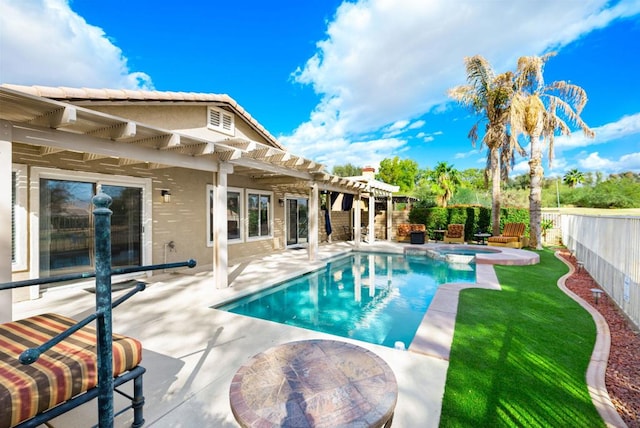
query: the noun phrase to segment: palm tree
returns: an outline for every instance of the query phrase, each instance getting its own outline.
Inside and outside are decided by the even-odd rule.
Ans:
[[[538,249],[542,249],[541,230],[541,194],[544,171],[542,165],[542,151],[544,143],[548,143],[549,166],[552,162],[554,137],[556,132],[567,135],[572,131],[559,113],[570,122],[576,124],[589,138],[596,135],[579,116],[588,100],[583,88],[565,81],[557,81],[546,85],[543,76],[544,63],[556,53],[551,53],[541,56],[527,56],[519,58],[515,80],[517,89],[512,101],[510,120],[511,132],[515,135],[523,135],[530,141],[530,193],[529,197],[530,213],[530,231],[531,245]]]
[[[488,149],[486,172],[487,177],[491,179],[492,186],[492,233],[498,236],[500,232],[500,180],[506,178],[513,163],[514,149],[524,155],[524,151],[518,144],[517,139],[511,137],[507,130],[511,100],[514,94],[514,75],[510,71],[496,75],[488,61],[480,55],[465,58],[467,78],[468,84],[455,87],[449,90],[449,96],[466,106],[471,108],[474,113],[483,115],[467,134],[475,148],[478,138],[478,128],[481,123],[485,123],[485,133],[480,145],[486,145]]]
[[[460,185],[459,173],[454,167],[446,162],[439,162],[434,169],[432,178],[433,184],[432,188],[434,193],[436,194],[436,200],[439,206],[446,207],[448,202],[455,192],[456,187]]]
[[[577,184],[584,182],[585,178],[582,172],[575,168],[565,173],[563,179],[564,183],[568,185],[571,189],[575,188]]]

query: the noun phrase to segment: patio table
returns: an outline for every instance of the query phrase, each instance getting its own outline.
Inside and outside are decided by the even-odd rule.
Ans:
[[[279,426],[284,427],[328,427],[347,426],[390,427],[398,393],[397,381],[388,364],[371,351],[349,343],[330,340],[306,340],[282,344],[256,355],[236,372],[230,387],[230,401],[232,412],[241,427]]]
[[[486,244],[486,240],[487,238],[492,236],[492,234],[490,233],[477,233],[473,236],[476,237],[478,241],[482,241],[480,243],[481,245],[485,245]]]
[[[440,235],[440,239],[439,240],[442,241],[444,240],[444,235],[446,232],[446,230],[440,229],[435,229],[437,230],[433,230],[434,238],[434,239],[437,243],[438,241],[438,235]]]

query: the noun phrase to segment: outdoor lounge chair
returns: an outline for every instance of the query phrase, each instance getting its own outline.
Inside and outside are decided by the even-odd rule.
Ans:
[[[55,313],[46,313],[11,322],[0,324],[0,428],[17,427],[35,427],[98,396],[98,379],[96,331],[93,327],[85,326],[42,353],[36,361],[30,364],[23,364],[19,359],[22,352],[29,348],[36,348],[77,324],[76,320]],[[144,400],[142,393],[142,376],[145,371],[139,364],[142,357],[142,346],[138,340],[113,333],[113,367],[115,388],[133,379],[134,383],[132,396],[123,394],[130,399],[134,414],[133,427],[140,427],[145,422],[142,415]]]
[[[445,243],[464,243],[464,224],[449,224],[447,230],[444,234],[443,241]]]
[[[415,224],[403,223],[398,225],[397,229],[396,240],[398,242],[410,242],[411,236],[412,233],[419,232],[426,233],[426,226],[423,224]]]
[[[489,237],[487,241],[489,246],[497,246],[515,248],[523,248],[523,239],[526,227],[525,223],[506,223],[501,235]]]

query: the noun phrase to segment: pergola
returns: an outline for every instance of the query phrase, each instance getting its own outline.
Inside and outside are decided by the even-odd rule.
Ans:
[[[4,84],[0,89],[0,221],[5,226],[0,228],[0,241],[7,243],[11,242],[12,194],[11,174],[12,168],[12,144],[18,143],[36,146],[42,156],[64,151],[81,153],[86,161],[106,159],[120,166],[135,164],[139,167],[151,169],[178,167],[211,172],[216,189],[214,207],[216,213],[226,213],[228,174],[246,175],[275,189],[306,189],[309,196],[309,236],[308,253],[311,260],[316,258],[318,247],[318,213],[319,193],[323,191],[339,192],[354,195],[355,207],[355,244],[360,246],[360,198],[368,198],[372,207],[375,197],[386,197],[391,210],[391,197],[395,187],[373,180],[340,177],[327,173],[323,165],[284,150],[274,139],[274,146],[243,138],[208,139],[160,128],[98,111],[73,103],[52,99],[56,97],[37,93],[37,86],[31,92]],[[227,220],[224,215],[217,215],[214,224],[214,248],[213,265],[216,287],[221,288],[227,287]],[[199,101],[220,105],[242,117],[264,134],[269,135],[261,126],[228,96],[211,95],[209,99],[193,99],[193,94],[174,93],[168,101],[179,103]],[[11,281],[11,245],[1,245],[0,250],[0,282]],[[109,99],[119,95],[121,102],[134,102],[136,94],[145,95],[139,91],[112,91],[116,94],[102,94]],[[373,241],[373,210],[369,210],[369,242]],[[0,307],[10,307],[10,292],[0,297]],[[80,94],[78,98],[89,97],[93,94]],[[391,229],[391,220],[389,215],[387,229]]]

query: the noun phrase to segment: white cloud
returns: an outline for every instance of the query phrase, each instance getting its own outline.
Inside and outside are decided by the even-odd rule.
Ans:
[[[423,120],[418,120],[410,124],[409,129],[418,129],[424,126],[427,123]]]
[[[599,152],[593,152],[579,162],[580,167],[585,170],[596,171],[602,171],[606,173],[611,173],[623,171],[629,171],[640,172],[640,152],[632,153],[621,156],[618,160],[613,160],[600,157]]]
[[[595,132],[595,138],[587,138],[582,131],[576,132],[569,136],[560,136],[555,139],[554,146],[555,150],[568,150],[580,147],[584,147],[596,144],[603,144],[633,135],[639,135],[640,140],[640,113],[624,116],[620,120],[597,127],[593,128]]]
[[[23,84],[28,85],[34,84],[55,86],[127,88],[132,89],[139,88],[152,89],[153,85],[149,76],[141,72],[132,72],[127,65],[127,59],[119,48],[110,41],[101,28],[90,25],[81,17],[70,9],[68,0],[0,0],[0,51],[3,59],[0,63],[0,75],[1,83]]]
[[[463,159],[478,156],[478,154],[482,152],[480,150],[475,149],[465,152],[461,152],[457,153],[454,155],[454,159]],[[486,158],[479,157],[478,162],[486,162]]]
[[[346,145],[352,140],[360,141],[363,134],[379,131],[390,124],[410,120],[431,111],[446,109],[447,89],[465,81],[463,57],[478,54],[485,56],[497,70],[512,68],[519,56],[537,54],[568,44],[594,29],[603,27],[615,19],[640,12],[640,1],[621,2],[607,10],[608,0],[573,2],[549,0],[529,2],[422,0],[362,0],[355,2],[345,2],[338,8],[334,20],[328,24],[326,39],[317,43],[317,52],[293,76],[298,83],[311,85],[322,100],[306,123],[299,127],[292,136],[281,139],[294,153],[311,145],[323,146],[325,135],[335,135],[337,127]],[[311,134],[316,135],[316,139],[301,139]]]

